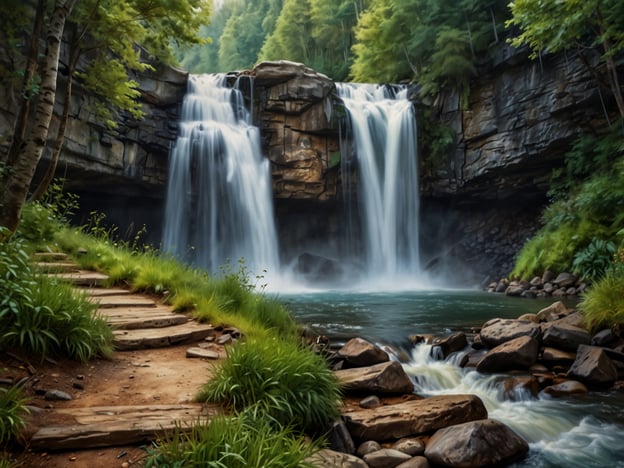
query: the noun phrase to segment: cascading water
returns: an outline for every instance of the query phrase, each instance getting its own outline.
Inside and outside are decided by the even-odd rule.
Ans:
[[[512,466],[553,468],[558,467],[623,467],[624,447],[621,443],[622,423],[620,416],[624,403],[617,395],[604,395],[598,400],[591,400],[581,397],[552,398],[547,395],[532,396],[528,391],[518,388],[506,389],[503,375],[483,375],[474,370],[468,370],[458,367],[463,354],[452,355],[447,361],[439,361],[431,357],[431,346],[419,345],[413,350],[411,362],[404,365],[405,371],[415,379],[417,393],[425,395],[458,394],[475,394],[479,396],[488,410],[489,417],[503,422],[528,441],[531,449],[528,458]]]
[[[190,75],[188,83],[188,90],[183,102],[179,136],[171,152],[167,193],[163,250],[212,272],[228,262],[244,260],[246,268],[255,273],[265,270],[273,272],[279,268],[277,244],[274,222],[269,161],[261,155],[258,129],[250,124],[251,119],[239,90],[227,87],[225,75]]]
[[[419,209],[417,135],[416,121],[412,104],[407,98],[407,89],[387,86],[339,83],[337,87],[348,113],[357,163],[359,192],[357,205],[361,213],[364,250],[363,256],[364,269],[368,277],[382,278],[395,286],[398,279],[407,279],[411,284],[421,275],[419,252]],[[343,165],[343,181],[347,176],[348,169]]]

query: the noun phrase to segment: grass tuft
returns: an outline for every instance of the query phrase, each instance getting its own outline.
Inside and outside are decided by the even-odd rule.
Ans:
[[[584,296],[578,305],[591,329],[595,331],[602,327],[607,327],[624,324],[624,264],[609,270],[600,280],[593,284],[591,288]]]
[[[21,430],[25,427],[24,416],[29,412],[26,407],[27,399],[22,397],[20,387],[14,386],[7,389],[0,386],[0,445],[16,438]]]

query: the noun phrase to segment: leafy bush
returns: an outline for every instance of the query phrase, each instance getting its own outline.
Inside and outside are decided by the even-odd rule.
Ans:
[[[220,416],[205,424],[196,424],[187,435],[178,430],[171,439],[158,447],[158,452],[150,457],[146,463],[146,468],[201,467],[225,468],[254,467],[278,467],[282,468],[312,466],[303,461],[319,449],[315,444],[306,442],[301,436],[296,436],[289,428],[279,428],[263,415],[248,411],[233,417]]]
[[[599,239],[594,238],[590,244],[585,249],[577,251],[572,264],[574,273],[582,278],[593,282],[599,279],[611,265],[613,257],[616,251],[616,247],[614,243]]]
[[[14,241],[0,243],[0,288],[0,349],[16,347],[41,357],[51,354],[66,354],[72,358],[85,361],[98,355],[108,356],[112,351],[112,332],[104,320],[94,314],[98,305],[88,302],[85,296],[79,294],[70,286],[47,277],[38,275],[33,271],[21,238]]]
[[[340,394],[339,385],[324,359],[293,341],[273,338],[260,341],[252,340],[235,345],[228,358],[219,365],[210,381],[204,386],[198,398],[201,401],[220,402],[233,409],[239,411],[255,405],[281,424],[312,433],[320,432],[339,414]]]
[[[28,413],[26,406],[27,400],[21,396],[21,392],[18,386],[14,386],[9,388],[0,387],[0,444],[3,444],[17,437],[21,429],[25,426],[24,415]]]

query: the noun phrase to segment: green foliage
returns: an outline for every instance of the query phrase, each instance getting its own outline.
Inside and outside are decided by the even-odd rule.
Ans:
[[[600,278],[608,269],[611,265],[613,257],[616,251],[616,247],[614,243],[599,239],[594,238],[589,245],[585,248],[576,252],[572,264],[572,271],[580,277],[589,281],[594,282]]]
[[[16,438],[21,430],[25,427],[24,417],[28,412],[27,403],[27,399],[22,396],[20,388],[17,385],[9,388],[0,387],[0,445]],[[0,459],[0,466],[2,466],[2,462]]]
[[[273,422],[264,415],[249,410],[233,417],[223,416],[212,418],[210,422],[194,425],[189,434],[177,429],[170,440],[158,446],[158,452],[152,455],[146,462],[146,468],[157,467],[163,468],[174,467],[200,467],[223,468],[264,467],[297,468],[311,465],[304,461],[317,451],[318,447],[315,443],[306,441],[303,437],[295,435],[289,428],[277,428]]]
[[[223,403],[232,409],[240,411],[245,408],[254,406],[274,419],[280,424],[310,433],[317,433],[324,430],[329,422],[339,415],[338,406],[340,402],[340,390],[334,374],[328,367],[324,359],[294,341],[272,338],[260,341],[250,340],[235,345],[228,358],[219,365],[211,379],[202,390],[197,399]]]
[[[605,326],[612,326],[618,324],[624,324],[624,268],[622,262],[619,265],[608,270],[602,278],[592,285],[591,289],[586,293],[579,304],[579,308],[582,312],[586,321],[593,331]]]
[[[74,359],[85,361],[97,356],[109,356],[112,350],[112,332],[104,320],[96,316],[97,305],[90,303],[84,295],[77,294],[69,285],[60,283],[45,276],[39,276],[32,270],[29,257],[25,250],[23,240],[18,239],[13,241],[0,243],[0,293],[0,349],[17,348],[41,357],[49,355],[66,355]]]

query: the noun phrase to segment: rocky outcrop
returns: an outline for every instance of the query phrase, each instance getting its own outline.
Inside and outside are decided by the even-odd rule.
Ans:
[[[371,393],[379,395],[398,394],[411,393],[414,388],[412,383],[400,364],[395,361],[390,361],[370,366],[340,370],[335,372],[337,378],[346,391],[358,393]]]

